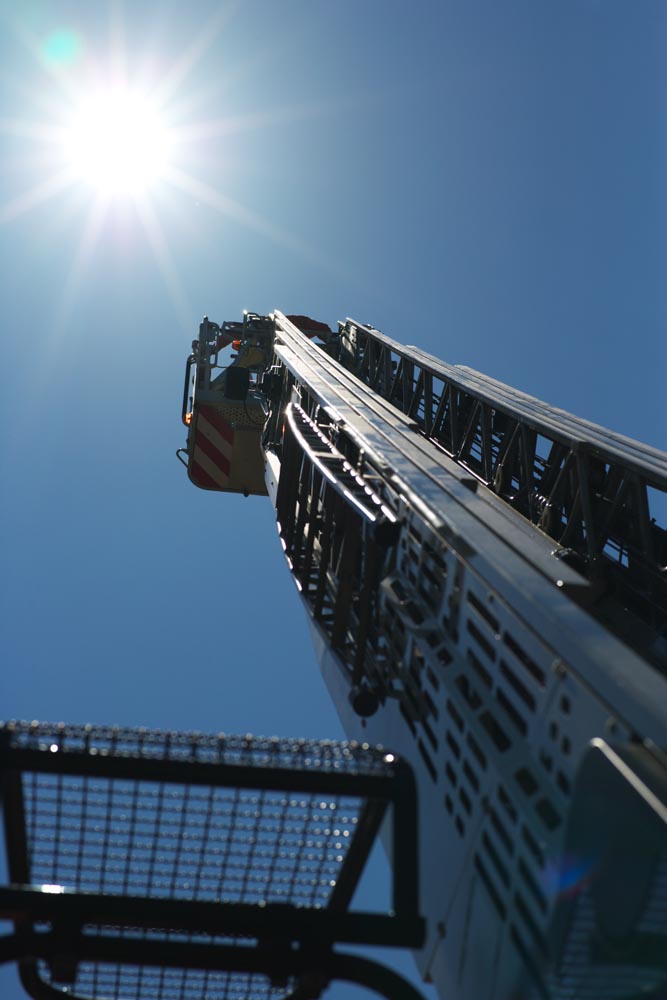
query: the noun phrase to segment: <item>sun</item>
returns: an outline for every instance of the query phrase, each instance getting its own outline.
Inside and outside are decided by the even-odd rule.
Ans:
[[[118,86],[95,92],[73,109],[70,120],[64,129],[63,150],[67,166],[73,176],[101,194],[130,196],[144,194],[169,170],[172,141],[169,128],[162,115],[159,106],[139,91]]]
[[[220,39],[236,4],[221,0],[198,26],[192,38],[165,40],[165,51],[135,48],[127,42],[130,33],[122,3],[113,4],[107,44],[93,45],[85,33],[65,26],[42,38],[21,27],[20,39],[33,59],[34,86],[25,86],[25,103],[14,117],[0,118],[0,142],[9,137],[11,151],[6,160],[12,171],[11,193],[0,195],[0,227],[13,224],[29,212],[53,211],[54,227],[60,226],[55,210],[62,203],[62,225],[72,223],[76,234],[63,291],[58,330],[62,332],[100,244],[120,248],[148,246],[179,321],[190,324],[193,312],[172,247],[177,243],[166,227],[180,226],[190,237],[206,208],[276,244],[333,274],[339,266],[315,245],[301,240],[225,189],[228,143],[236,132],[274,127],[304,116],[319,119],[327,107],[317,103],[235,114],[210,102],[225,79],[210,87],[210,73],[201,73],[212,45]],[[24,165],[28,184],[21,184]]]

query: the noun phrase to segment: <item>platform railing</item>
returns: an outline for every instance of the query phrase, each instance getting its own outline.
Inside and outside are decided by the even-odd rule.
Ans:
[[[354,980],[386,996],[417,1000],[419,993],[398,975],[376,963],[335,950],[338,944],[420,947],[425,929],[419,915],[415,790],[410,768],[393,754],[364,744],[251,738],[122,729],[12,723],[0,727],[0,765],[9,884],[0,890],[0,918],[14,920],[14,931],[0,938],[0,962],[18,961],[23,988],[37,999],[61,997],[63,984],[72,1000],[133,996],[138,1000],[240,1000],[244,998],[316,997],[333,979]],[[388,823],[393,879],[391,910],[385,913],[355,911],[350,905],[382,823]]]

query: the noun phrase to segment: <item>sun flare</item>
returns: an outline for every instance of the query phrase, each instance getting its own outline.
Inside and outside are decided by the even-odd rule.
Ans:
[[[34,87],[26,87],[25,104],[15,116],[0,120],[0,140],[7,141],[12,183],[0,198],[0,226],[11,225],[28,213],[51,212],[55,229],[70,223],[79,227],[62,296],[58,329],[63,332],[100,243],[121,250],[148,247],[177,316],[186,325],[193,313],[174,252],[174,226],[189,239],[208,209],[233,225],[241,226],[331,272],[336,265],[311,244],[304,242],[225,190],[227,147],[236,132],[274,127],[305,115],[319,117],[324,107],[317,102],[254,112],[220,114],[211,96],[218,93],[218,84],[211,89],[211,73],[203,73],[204,85],[197,83],[211,47],[225,28],[234,4],[217,3],[191,39],[177,39],[172,60],[167,52],[135,50],[125,42],[128,34],[123,4],[113,5],[107,48],[93,46],[84,29],[75,31],[66,25],[41,38],[25,28],[20,37],[33,60]]]
[[[169,165],[170,131],[158,108],[144,94],[119,87],[91,94],[74,112],[70,124],[65,130],[64,151],[67,164],[73,175],[100,193],[115,195],[137,195],[145,192],[163,176]]]

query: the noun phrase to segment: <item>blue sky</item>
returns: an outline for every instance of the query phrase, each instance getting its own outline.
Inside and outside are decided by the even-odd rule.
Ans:
[[[269,502],[198,492],[173,455],[184,438],[180,417],[183,365],[200,318],[239,319],[242,309],[307,313],[330,324],[349,315],[450,361],[472,366],[568,410],[664,448],[665,78],[660,62],[666,42],[665,7],[660,2],[397,0],[81,3],[1,0],[0,5],[0,242],[4,313],[0,394],[4,579],[0,602],[3,636],[2,717],[331,737],[342,735],[314,663],[304,617],[283,562]],[[134,198],[118,192],[105,200],[91,179],[76,174],[55,185],[63,165],[62,124],[96,89],[122,79],[138,92],[159,97],[163,119],[176,142],[170,171]],[[3,998],[21,997],[11,973],[2,972]]]

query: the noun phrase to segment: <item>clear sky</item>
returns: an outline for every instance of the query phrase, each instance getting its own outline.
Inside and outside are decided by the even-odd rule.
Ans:
[[[546,400],[656,446],[665,448],[665,80],[666,6],[652,0],[439,0],[272,0],[98,3],[0,0],[0,248],[3,312],[0,373],[3,577],[0,610],[4,646],[0,716],[337,738],[341,730],[318,674],[301,609],[283,561],[268,501],[197,492],[173,454],[185,442],[180,412],[184,362],[200,318],[240,319],[242,309],[306,313],[330,323],[349,315],[454,363],[468,364]],[[133,147],[144,151],[140,170],[113,142],[119,119],[134,122]],[[23,996],[12,973],[1,971],[0,994],[8,1000]]]

